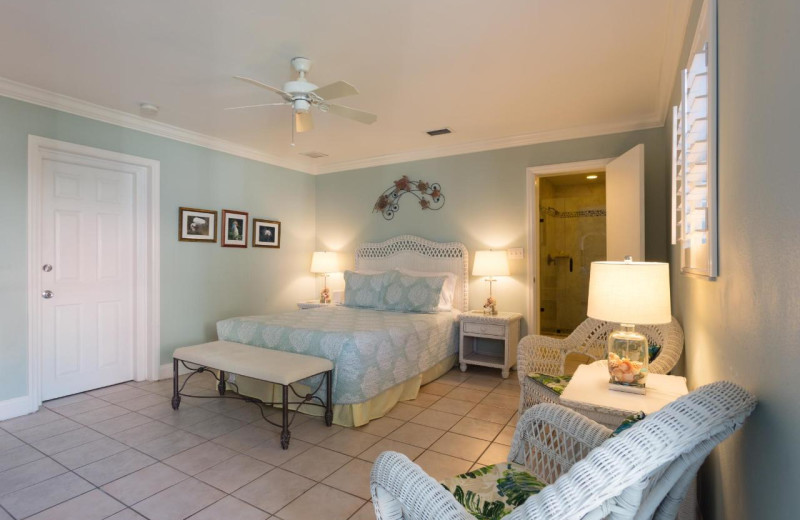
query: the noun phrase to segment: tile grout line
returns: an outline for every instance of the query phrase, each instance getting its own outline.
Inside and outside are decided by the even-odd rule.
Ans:
[[[321,445],[331,438],[345,431],[361,431],[354,428],[343,428],[336,432],[328,435],[314,442],[310,442],[300,439],[302,441],[309,444],[312,447],[318,447],[347,457],[348,461],[338,467],[332,472],[318,480],[306,476],[292,471],[282,467],[302,454],[302,452],[295,455],[278,466],[267,463],[268,465],[272,466],[268,471],[241,485],[231,493],[221,490],[225,495],[218,500],[204,508],[210,507],[227,496],[233,496],[233,493],[246,486],[264,475],[268,474],[276,468],[280,468],[284,471],[306,478],[314,482],[312,488],[319,484],[329,487],[347,495],[353,497],[362,502],[351,517],[357,514],[369,501],[359,496],[353,494],[347,491],[342,490],[324,483],[323,481],[331,475],[346,465],[355,460],[371,463],[358,457],[370,449],[376,444],[384,440],[392,440],[388,437],[394,432],[406,425],[411,424],[419,425],[439,431],[440,433],[433,442],[428,447],[424,448],[418,446],[410,445],[423,451],[413,460],[416,460],[428,452],[450,457],[469,463],[473,466],[477,465],[480,459],[490,448],[492,444],[496,444],[497,439],[510,424],[514,419],[516,414],[513,410],[509,419],[503,423],[499,423],[475,417],[470,418],[482,422],[501,426],[499,431],[490,440],[474,437],[468,433],[458,433],[451,431],[455,424],[449,428],[443,430],[439,428],[419,423],[412,422],[415,417],[421,414],[426,410],[431,410],[435,412],[451,413],[443,410],[433,410],[431,407],[442,398],[445,397],[454,390],[458,388],[483,392],[485,393],[478,402],[464,401],[472,404],[472,408],[464,414],[450,414],[458,417],[456,424],[465,418],[468,418],[468,414],[477,406],[481,404],[495,408],[506,410],[508,409],[485,403],[486,399],[493,394],[498,395],[506,395],[514,397],[508,393],[495,393],[499,386],[503,384],[503,380],[491,387],[483,386],[477,387],[461,386],[468,382],[472,376],[467,376],[467,378],[455,384],[441,383],[451,388],[444,395],[440,395],[426,392],[420,392],[436,398],[425,406],[421,406],[409,405],[419,409],[413,416],[407,419],[399,419],[398,424],[396,427],[382,435],[377,435],[374,433],[364,432],[377,438],[377,440],[356,454],[352,455],[339,451],[334,447],[329,448]],[[123,385],[144,391],[143,394],[116,403],[104,400],[103,397],[107,395],[112,395],[119,392],[110,392],[101,396],[91,396],[87,393],[91,397],[107,403],[108,404],[80,413],[87,413],[113,405],[126,410],[127,411],[119,416],[135,413],[147,418],[148,422],[157,422],[175,428],[176,431],[181,431],[187,433],[192,434],[192,427],[202,422],[220,417],[239,420],[234,417],[229,417],[225,411],[209,410],[201,406],[189,406],[200,408],[214,415],[189,425],[178,426],[161,421],[160,418],[155,418],[144,414],[138,413],[142,410],[130,410],[121,405],[128,401],[150,396],[157,396],[160,398],[169,399],[166,395],[145,388],[130,386],[123,382]],[[443,437],[448,433],[452,433],[458,435],[462,435],[471,439],[488,442],[487,447],[478,455],[474,461],[463,459],[446,454],[442,454],[430,448]],[[190,478],[200,481],[194,476],[188,475],[163,461],[207,442],[214,442],[218,445],[225,447],[224,445],[215,442],[220,437],[238,431],[247,427],[252,426],[257,428],[261,427],[261,419],[257,419],[249,422],[245,420],[240,427],[212,438],[200,437],[204,440],[199,444],[173,454],[163,459],[158,459],[147,454],[139,450],[138,448],[116,440],[108,434],[95,430],[92,426],[105,421],[98,421],[90,425],[80,423],[72,418],[57,411],[58,406],[56,409],[46,408],[51,412],[57,415],[61,418],[65,418],[79,425],[79,428],[84,427],[101,435],[101,439],[110,439],[119,443],[125,446],[125,451],[129,449],[155,459],[155,462],[137,470],[140,471],[159,462],[187,476],[181,482],[185,481]],[[249,451],[263,443],[259,443],[250,447],[244,451],[240,451],[237,449],[232,450],[237,454],[233,456],[244,456],[261,462],[265,462],[248,454]],[[25,445],[30,446],[44,457],[52,459],[52,456],[48,455],[26,441],[22,440],[11,432],[7,432]],[[74,471],[79,469],[95,462],[100,462],[119,453],[117,452],[97,461],[77,467],[73,470],[69,468],[65,468],[67,472],[73,473],[83,480],[85,480]],[[138,504],[143,501],[174,486],[179,484],[179,482],[168,487],[138,501],[134,505]],[[76,446],[71,447],[53,454],[56,455],[65,451],[85,445],[89,443],[83,443]],[[283,505],[281,509],[287,507],[296,500],[302,497],[303,493],[287,504]],[[108,496],[110,496],[100,487],[90,483],[94,489],[99,489]],[[121,433],[137,427],[138,425],[114,433]],[[131,509],[133,507],[123,504],[124,508]],[[41,425],[33,426],[32,428],[46,424],[54,421],[49,421]],[[394,441],[403,444],[409,444],[402,441]],[[118,478],[122,478],[136,472],[133,472]],[[220,464],[224,464],[225,461],[219,463],[211,467],[214,467]],[[120,393],[128,389],[119,389]],[[117,502],[121,503],[120,501],[111,496]],[[115,479],[105,485],[120,479]],[[30,428],[26,428],[19,431],[24,431]],[[266,511],[264,512],[268,514],[273,514]],[[112,420],[115,418],[110,418],[106,420]],[[57,462],[62,468],[64,466]],[[268,431],[268,427],[263,429]],[[81,494],[71,498],[76,498]],[[392,419],[398,420],[396,417]],[[258,427],[255,423],[259,423]],[[481,373],[479,376],[483,376]],[[390,417],[388,415],[384,417]],[[310,417],[308,420],[312,420]],[[46,479],[46,481],[51,479]]]

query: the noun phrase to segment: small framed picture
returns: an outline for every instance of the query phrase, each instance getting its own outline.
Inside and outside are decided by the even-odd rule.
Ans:
[[[222,209],[222,247],[234,247],[247,248],[247,227],[249,218],[248,213],[244,212],[228,210]]]
[[[266,220],[262,219],[253,219],[253,247],[259,247],[280,248],[280,231],[281,223],[277,221]]]
[[[212,242],[217,242],[217,221],[218,211],[213,211],[193,208],[179,207],[179,241]]]

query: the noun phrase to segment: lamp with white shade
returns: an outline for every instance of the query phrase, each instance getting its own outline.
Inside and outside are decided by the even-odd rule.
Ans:
[[[327,287],[327,277],[332,273],[339,271],[338,253],[334,252],[314,252],[312,256],[311,269],[311,273],[323,274],[324,283],[324,287],[320,294],[320,303],[331,303],[330,290]]]
[[[493,315],[497,315],[497,303],[492,294],[492,283],[496,281],[495,276],[510,276],[507,252],[506,250],[489,250],[487,251],[477,251],[475,255],[472,274],[475,276],[486,276],[489,283],[489,296],[484,306],[484,311]]]
[[[587,315],[592,318],[621,324],[620,329],[612,332],[608,337],[609,375],[609,389],[644,394],[648,370],[649,355],[648,340],[644,335],[635,331],[635,325],[669,323],[671,319],[671,308],[668,263],[634,262],[627,256],[624,262],[592,262],[590,277]]]

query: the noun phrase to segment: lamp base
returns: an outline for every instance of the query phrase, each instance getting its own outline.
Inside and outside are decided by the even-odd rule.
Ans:
[[[638,394],[642,395],[646,394],[646,390],[645,386],[640,386],[642,387],[609,382],[608,385],[609,390],[618,391],[628,393]]]
[[[491,296],[487,298],[486,302],[483,307],[484,311],[484,314],[497,315],[498,312],[496,308],[497,304],[496,299]]]
[[[321,291],[320,296],[320,303],[327,304],[331,303],[330,290],[326,287]]]
[[[634,331],[634,325],[621,324],[622,330],[616,330],[609,334],[608,341],[608,354],[609,388],[613,390],[631,393],[644,394],[648,370],[649,354],[647,338],[642,334]]]

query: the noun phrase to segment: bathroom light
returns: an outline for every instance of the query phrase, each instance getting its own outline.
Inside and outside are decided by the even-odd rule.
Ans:
[[[587,175],[586,179],[587,178],[589,180],[594,180],[598,178],[598,175],[592,174],[594,175]]]

